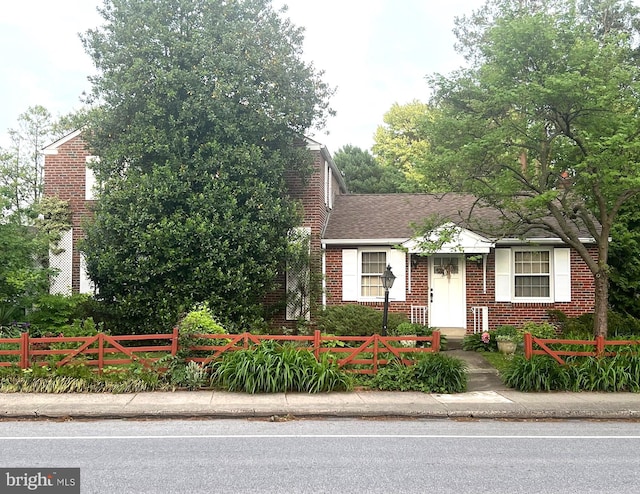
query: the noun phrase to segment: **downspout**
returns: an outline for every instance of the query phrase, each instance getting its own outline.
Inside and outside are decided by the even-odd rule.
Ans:
[[[327,305],[326,284],[326,248],[322,245],[322,305],[325,309]]]

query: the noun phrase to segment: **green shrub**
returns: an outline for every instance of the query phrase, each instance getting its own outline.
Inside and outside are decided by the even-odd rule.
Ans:
[[[35,337],[60,333],[62,329],[71,324],[77,319],[81,320],[84,319],[84,305],[89,298],[87,295],[77,294],[70,296],[44,294],[39,297],[32,309],[27,313],[26,320],[30,324],[29,331],[30,335]]]
[[[521,333],[530,333],[534,337],[542,339],[550,339],[557,338],[556,328],[551,324],[546,322],[542,323],[537,323],[530,321],[524,323],[521,329]]]
[[[509,325],[503,325],[497,327],[491,334],[496,337],[499,336],[505,336],[510,337],[516,339],[522,339],[521,334],[515,326]]]
[[[313,354],[307,350],[298,348],[290,344],[280,345],[274,342],[268,341],[249,349],[224,354],[222,359],[212,364],[211,380],[212,384],[220,386],[229,391],[241,391],[249,393],[267,393],[292,391],[312,393],[351,389],[351,379],[344,371],[340,370],[334,360],[327,354],[323,354],[320,361],[316,360]]]
[[[438,353],[420,355],[412,366],[407,366],[397,360],[380,369],[376,375],[369,380],[369,386],[376,389],[394,391],[419,391],[429,393],[458,393],[466,390],[467,378],[465,363],[459,359]]]
[[[322,332],[333,334],[340,336],[367,336],[381,332],[382,325],[383,311],[357,304],[349,304],[338,306],[330,306],[321,311],[318,316],[318,327]],[[400,324],[407,321],[406,316],[402,314],[394,313],[389,313],[387,327],[389,334]]]
[[[201,345],[205,346],[226,344],[229,340],[221,339],[194,338],[194,335],[203,334],[227,334],[225,328],[217,322],[211,310],[206,303],[197,305],[180,320],[177,325],[179,333],[179,345],[181,349],[187,349],[191,346]],[[185,350],[180,352],[180,357],[184,359],[189,356],[196,356],[192,351]]]

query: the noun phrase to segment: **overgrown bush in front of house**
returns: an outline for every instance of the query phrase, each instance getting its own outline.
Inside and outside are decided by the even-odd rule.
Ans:
[[[44,294],[37,299],[32,308],[28,312],[25,318],[27,323],[29,324],[28,329],[30,336],[37,337],[48,335],[56,335],[61,333],[66,336],[66,329],[75,336],[78,332],[78,327],[82,327],[84,320],[88,317],[86,313],[86,306],[89,296],[81,294],[76,294],[69,296],[48,294]],[[75,329],[68,328],[75,322],[73,321],[78,321]]]
[[[349,390],[352,386],[352,377],[337,367],[336,362],[325,352],[318,361],[312,353],[289,344],[282,345],[271,341],[266,341],[252,348],[224,354],[220,360],[213,363],[211,367],[211,385],[230,391],[237,391],[251,393],[271,393],[292,391],[313,393],[340,390]]]
[[[566,357],[566,365],[561,365],[551,357],[544,355],[534,355],[529,361],[522,356],[515,356],[501,376],[506,385],[523,392],[542,391],[561,391],[640,392],[640,356],[636,354],[619,355],[612,357],[603,358],[591,357]]]
[[[382,309],[378,310],[367,306],[356,304],[346,304],[348,305],[332,306],[328,307],[319,313],[318,318],[318,328],[324,333],[333,334],[339,336],[367,336],[381,332],[383,315]],[[404,314],[389,312],[387,327],[389,334],[400,324],[408,320]]]
[[[413,365],[408,366],[398,361],[389,364],[379,369],[377,374],[365,382],[368,387],[375,389],[393,391],[419,391],[429,393],[460,393],[466,389],[467,381],[466,365],[462,360],[439,353],[422,354],[417,357]]]

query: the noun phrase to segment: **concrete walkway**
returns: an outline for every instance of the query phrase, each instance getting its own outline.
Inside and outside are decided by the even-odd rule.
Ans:
[[[445,353],[462,359],[467,363],[469,374],[468,392],[457,394],[427,394],[416,392],[393,392],[363,391],[316,394],[286,393],[253,395],[215,391],[198,391],[156,392],[125,394],[40,394],[19,393],[0,394],[0,417],[7,419],[40,418],[74,418],[78,419],[119,418],[261,418],[273,420],[286,420],[294,418],[336,417],[485,418],[518,419],[640,419],[640,394],[624,393],[524,393],[511,390],[505,387],[494,368],[490,366],[481,354],[453,349]]]

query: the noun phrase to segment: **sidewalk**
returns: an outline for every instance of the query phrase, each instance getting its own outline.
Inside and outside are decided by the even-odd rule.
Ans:
[[[504,419],[640,419],[640,394],[626,393],[523,393],[506,388],[495,371],[479,353],[451,350],[446,353],[467,361],[469,375],[468,392],[457,394],[427,394],[416,392],[394,392],[362,391],[319,394],[287,393],[253,395],[215,391],[199,391],[155,392],[128,394],[42,394],[14,393],[0,394],[0,418],[9,419],[38,418],[260,418],[275,420],[290,418],[337,417],[485,418]]]

